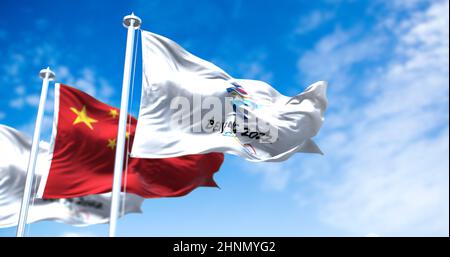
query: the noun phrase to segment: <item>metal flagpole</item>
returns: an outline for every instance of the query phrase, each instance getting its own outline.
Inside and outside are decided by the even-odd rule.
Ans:
[[[126,127],[128,104],[130,82],[130,78],[132,57],[132,52],[134,44],[135,30],[139,28],[141,24],[141,19],[133,14],[124,17],[123,21],[123,25],[128,29],[127,36],[126,50],[122,88],[121,103],[119,117],[118,131],[116,143],[116,147],[113,184],[110,215],[109,234],[110,237],[115,237],[116,225],[119,213],[119,206],[122,178],[123,166],[123,162],[125,146]]]
[[[34,177],[36,163],[37,157],[39,150],[39,146],[41,125],[43,117],[48,88],[49,81],[55,80],[55,75],[48,66],[46,69],[42,69],[39,74],[43,80],[37,116],[34,130],[34,134],[32,140],[32,145],[29,158],[27,172],[26,180],[24,190],[19,217],[18,228],[17,226],[16,237],[23,237],[28,214],[29,202],[31,195],[33,177]]]

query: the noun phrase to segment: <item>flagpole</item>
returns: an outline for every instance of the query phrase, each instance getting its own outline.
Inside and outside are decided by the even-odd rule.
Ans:
[[[123,25],[128,29],[127,34],[126,50],[124,67],[124,71],[122,87],[121,103],[119,115],[118,134],[117,133],[114,173],[111,206],[110,215],[109,234],[110,238],[115,236],[117,220],[119,213],[119,206],[122,178],[124,153],[125,147],[126,127],[128,104],[130,81],[131,67],[133,47],[134,45],[135,30],[139,28],[141,24],[141,19],[133,14],[128,15],[123,18]]]
[[[55,80],[55,75],[53,71],[52,72],[48,66],[46,69],[42,69],[39,74],[42,79],[43,79],[38,111],[32,140],[32,144],[29,158],[28,163],[26,179],[23,196],[22,199],[18,225],[16,233],[16,237],[23,237],[27,220],[30,199],[32,191],[32,183],[35,171],[36,162],[39,149],[40,134],[42,121],[43,117],[49,82]]]

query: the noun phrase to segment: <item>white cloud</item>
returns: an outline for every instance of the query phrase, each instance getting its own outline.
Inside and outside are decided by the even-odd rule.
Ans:
[[[32,134],[36,117],[36,107],[38,106],[42,81],[37,74],[40,69],[50,65],[56,74],[57,80],[87,91],[103,101],[108,102],[113,95],[114,91],[106,78],[102,77],[98,72],[89,67],[72,68],[73,72],[66,65],[62,64],[61,60],[67,60],[66,56],[62,56],[60,49],[65,49],[39,38],[26,36],[24,40],[13,44],[6,45],[2,50],[2,57],[5,64],[8,64],[0,67],[0,83],[4,86],[0,88],[0,93],[8,105],[9,109],[1,110],[10,116],[9,112],[13,113],[20,109],[21,115],[21,123],[13,125],[29,134]],[[43,139],[49,138],[51,130],[54,92],[52,84],[49,88],[49,93],[45,107],[45,113],[42,131]],[[24,35],[36,34],[37,30],[45,29],[48,25],[46,20],[41,19],[36,21],[35,27],[30,31],[22,31]],[[77,59],[69,58],[73,63],[77,63]],[[6,31],[0,32],[0,36],[6,34]]]
[[[19,86],[19,89],[14,91],[19,95],[9,101],[9,107],[13,108],[14,109],[22,109],[25,107],[36,107],[39,105],[40,95],[36,94],[25,94]]]
[[[21,109],[24,106],[25,102],[23,98],[21,96],[20,98],[16,98],[9,101],[9,107],[17,109]]]
[[[302,183],[315,184],[317,195],[311,196],[302,191],[297,198],[315,197],[318,203],[319,216],[322,221],[344,231],[357,235],[373,233],[387,236],[434,235],[449,236],[449,141],[448,87],[449,79],[448,48],[449,5],[447,1],[434,2],[428,9],[415,11],[396,21],[390,29],[397,38],[397,43],[392,45],[383,40],[376,42],[377,37],[387,37],[383,30],[375,30],[371,35],[353,41],[354,33],[338,30],[321,40],[313,51],[305,54],[299,62],[299,68],[311,78],[318,80],[322,76],[328,76],[341,85],[330,84],[330,88],[339,87],[330,97],[330,106],[334,106],[325,123],[320,144],[326,154],[323,163],[315,162],[312,166],[321,171]],[[376,51],[387,51],[392,49],[392,55],[372,72],[361,76],[352,75],[354,65],[361,61],[365,61]],[[363,99],[356,93],[357,99],[352,99],[346,104],[338,99],[352,98],[342,89],[355,91],[357,86],[363,93]]]
[[[106,99],[110,99],[114,94],[114,88],[110,85],[108,81],[102,78],[98,79],[98,80],[100,87],[99,94],[102,98]]]
[[[58,81],[62,81],[64,83],[77,88],[108,103],[108,100],[112,97],[114,92],[113,89],[106,79],[97,76],[93,69],[85,68],[80,71],[76,73],[77,75],[72,74],[69,68],[63,65],[56,67],[55,71]],[[49,89],[47,99],[45,106],[45,115],[43,119],[41,131],[41,135],[48,135],[48,139],[52,129],[54,102],[54,90]],[[34,94],[19,94],[18,97],[10,101],[9,106],[16,109],[21,109],[27,106],[38,107],[40,95]],[[35,116],[30,116],[29,122],[18,127],[20,130],[30,135],[33,133],[35,124]],[[33,114],[37,111],[36,109]]]
[[[24,95],[26,90],[25,91],[25,87],[22,85],[20,85],[14,88],[14,92],[19,95]]]
[[[292,164],[294,163],[293,159],[282,163],[261,163],[245,162],[241,163],[241,170],[247,171],[254,174],[261,175],[262,177],[262,185],[263,189],[267,190],[282,191],[287,187],[289,180],[291,176]]]
[[[55,74],[58,74],[58,80],[63,79],[63,80],[68,78],[72,76],[69,70],[69,68],[63,65],[61,65],[57,67],[55,71]]]
[[[265,67],[265,63],[267,60],[267,55],[264,50],[258,49],[260,50],[254,50],[241,57],[241,62],[237,64],[238,69],[239,77],[247,79],[251,79],[260,80],[270,83],[273,77],[273,73]]]
[[[389,1],[382,1],[383,4],[387,4],[390,7],[394,9],[398,9],[400,8],[406,10],[415,8],[418,4],[423,3],[428,1],[426,0],[393,0]]]
[[[40,96],[36,94],[33,94],[27,95],[23,93],[20,93],[19,95],[9,101],[9,107],[13,108],[14,109],[21,109],[25,107],[26,106],[37,107],[39,104]]]
[[[241,70],[243,75],[242,76],[243,78],[250,79],[263,80],[261,81],[269,82],[272,80],[273,74],[272,72],[267,71],[263,65],[260,61],[251,61],[253,62],[246,63],[241,64],[240,67]]]
[[[411,144],[396,152],[384,153],[380,147],[357,153],[345,164],[338,168],[335,172],[343,172],[338,181],[327,185],[323,188],[326,200],[320,213],[322,220],[344,230],[359,234],[367,233],[371,231],[385,235],[444,235],[448,233],[448,130],[435,139],[428,140],[424,139]]]
[[[74,72],[70,70],[67,66],[59,66],[55,73],[57,74],[58,80],[65,84],[76,87],[77,88],[107,103],[114,94],[114,90],[113,88],[106,79],[96,73],[93,69],[89,68],[84,68],[78,71]]]
[[[302,58],[298,60],[298,67],[305,81],[309,84],[321,80],[333,81],[331,88],[332,93],[348,88],[350,86],[358,87],[360,83],[350,76],[346,75],[359,64],[375,59],[379,53],[381,44],[386,40],[383,36],[361,38],[357,35],[361,33],[361,29],[355,29],[348,31],[344,31],[337,27],[333,33],[323,38],[318,42],[313,50],[305,53]]]
[[[334,15],[332,12],[324,11],[320,11],[316,10],[306,15],[307,16],[302,16],[297,27],[295,32],[298,34],[304,34],[314,30],[318,28],[323,24],[327,22],[331,19],[332,19]]]
[[[50,134],[53,124],[53,117],[50,115],[45,115],[43,118],[41,125],[41,140],[49,142],[50,140]],[[30,136],[33,135],[34,131],[35,125],[36,116],[35,116],[31,118],[29,122],[17,127],[18,130]],[[36,109],[35,114],[37,111]]]
[[[262,187],[264,190],[279,191],[287,190],[288,187],[297,183],[309,183],[311,178],[315,177],[319,172],[313,165],[309,166],[298,165],[306,160],[304,154],[297,154],[282,162],[267,162],[261,163],[244,161],[246,162],[239,162],[239,169],[252,174],[260,176],[262,180]],[[323,161],[323,156],[318,154],[309,155],[308,160],[319,161]],[[297,194],[293,197],[299,202],[302,202],[306,204],[309,200],[302,198],[302,194]],[[304,184],[302,187],[305,188]]]
[[[25,101],[28,105],[36,107],[39,105],[40,96],[36,94],[31,94],[33,95],[28,95],[25,97]]]

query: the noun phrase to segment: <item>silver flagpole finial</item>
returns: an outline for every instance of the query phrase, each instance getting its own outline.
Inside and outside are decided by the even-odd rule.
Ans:
[[[47,75],[49,80],[50,81],[54,81],[56,78],[55,74],[48,66],[46,69],[42,69],[39,73],[39,75],[41,79],[45,79]]]
[[[138,29],[140,26],[142,22],[140,18],[139,17],[134,15],[134,12],[131,13],[131,14],[124,17],[123,19],[123,23],[124,27],[129,28],[127,27],[131,26],[135,29]]]

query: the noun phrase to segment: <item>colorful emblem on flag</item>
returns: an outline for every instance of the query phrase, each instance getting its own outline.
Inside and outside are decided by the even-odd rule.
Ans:
[[[231,82],[231,86],[226,89],[229,94],[233,97],[232,103],[233,107],[233,111],[236,112],[240,109],[256,109],[260,107],[250,96],[244,89],[243,87],[236,82]],[[244,117],[245,119],[245,114],[241,113]]]

